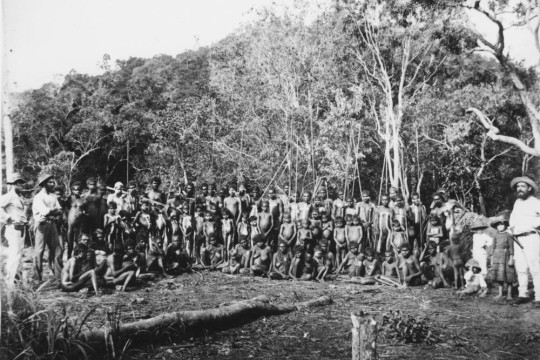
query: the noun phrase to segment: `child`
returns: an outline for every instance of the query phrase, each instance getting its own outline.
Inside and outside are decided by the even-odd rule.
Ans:
[[[150,246],[147,252],[146,257],[146,267],[147,271],[152,272],[157,272],[161,273],[164,277],[168,277],[165,271],[164,261],[165,253],[163,249],[163,239],[159,236],[157,237],[151,237],[149,244]]]
[[[487,248],[492,246],[493,239],[486,233],[484,231],[488,227],[481,221],[476,221],[471,227],[470,229],[473,234],[472,243],[472,255],[473,259],[477,260],[479,264],[482,271],[481,272],[484,277],[487,275]]]
[[[487,294],[487,285],[485,281],[484,277],[481,272],[482,271],[481,267],[479,263],[476,259],[470,259],[465,266],[467,270],[464,276],[466,282],[465,289],[457,292],[460,297],[464,295],[468,295],[479,294],[481,298],[485,298]]]
[[[388,195],[383,195],[381,198],[381,205],[377,209],[377,221],[376,223],[378,235],[377,243],[375,248],[376,254],[383,254],[390,249],[390,237],[392,229],[392,211],[388,204],[390,200]]]
[[[224,247],[225,261],[228,261],[229,256],[229,252],[234,246],[234,232],[235,228],[233,219],[231,217],[232,214],[230,212],[226,207],[222,213],[223,219],[221,220],[222,238],[224,243]]]
[[[375,255],[373,249],[369,248],[367,248],[365,252],[366,254],[366,259],[363,263],[365,271],[365,277],[370,277],[372,278],[376,276],[381,274],[381,270],[380,265],[377,259],[375,259]]]
[[[224,262],[224,258],[223,253],[224,250],[222,245],[218,245],[217,242],[216,234],[212,234],[209,239],[209,243],[207,247],[201,249],[201,257],[202,265],[205,269],[210,270],[216,270]]]
[[[397,272],[398,270],[397,265],[394,259],[394,252],[391,250],[387,250],[385,253],[385,260],[382,264],[381,272],[383,276],[397,281],[398,280],[398,276]]]
[[[332,220],[328,213],[322,213],[321,216],[321,220],[322,224],[321,227],[322,233],[322,237],[326,239],[331,239],[333,232],[334,228]]]
[[[125,247],[126,253],[124,256],[122,265],[125,266],[132,264],[136,266],[136,275],[146,272],[146,258],[145,253],[140,253],[136,248],[136,242],[132,239],[127,239],[125,243]]]
[[[396,194],[396,201],[395,205],[392,210],[393,212],[393,220],[399,222],[404,231],[407,236],[407,240],[408,242],[409,225],[408,212],[405,206],[404,199],[401,194]]]
[[[401,252],[399,256],[398,266],[399,270],[402,275],[401,278],[406,286],[412,286],[421,285],[421,276],[422,274],[418,260],[412,252],[410,245],[406,243],[401,246]]]
[[[241,221],[237,224],[237,233],[238,237],[244,236],[248,238],[250,237],[250,229],[251,231],[249,220],[249,215],[247,212],[243,212],[241,217]]]
[[[336,250],[336,255],[338,267],[341,264],[347,253],[347,242],[345,232],[345,223],[343,217],[337,217],[335,221],[336,226],[333,233],[333,238],[335,242]]]
[[[237,252],[236,247],[229,251],[229,259],[226,265],[222,268],[222,272],[226,274],[229,274],[234,275],[239,273],[240,268],[242,264],[237,255]]]
[[[262,200],[261,211],[257,215],[257,222],[258,230],[259,234],[263,234],[265,238],[268,238],[274,226],[274,222],[272,214],[269,211],[269,200]]]
[[[312,248],[313,238],[312,231],[310,228],[310,221],[307,219],[303,219],[302,222],[302,228],[298,230],[297,237],[297,244],[303,246],[304,250],[308,250]]]
[[[274,280],[287,280],[289,277],[289,266],[291,262],[291,257],[288,251],[288,242],[281,240],[278,246],[278,250],[273,256],[271,270],[269,274],[269,277]]]
[[[135,227],[139,232],[142,230],[147,233],[149,233],[152,222],[150,211],[149,201],[142,199],[141,206],[140,210],[133,219],[133,223]]]
[[[326,265],[326,262],[321,249],[320,246],[316,245],[314,249],[313,261],[315,265],[316,269],[316,274],[315,279],[324,281],[324,278],[327,274],[329,269]]]
[[[205,244],[204,224],[205,220],[202,210],[202,206],[196,206],[196,209],[194,219],[195,228],[194,232],[194,251],[190,254],[192,258],[195,258],[195,264],[200,264],[200,255],[203,244]]]
[[[259,230],[258,224],[258,220],[257,216],[252,216],[249,218],[250,226],[250,248],[253,248],[255,244],[254,239],[258,234],[261,234]]]
[[[86,260],[84,258],[88,252],[88,247],[83,244],[76,244],[73,254],[73,257],[68,260],[62,270],[61,277],[61,287],[63,292],[75,292],[84,288],[90,285],[93,287],[96,297],[100,296],[97,283],[97,276],[95,270],[95,263],[87,267],[82,263]]]
[[[364,275],[364,268],[363,264],[364,256],[362,253],[359,253],[359,246],[357,242],[351,241],[348,245],[350,250],[346,255],[336,272],[338,275],[344,267],[347,267],[347,270],[350,277],[358,277]]]
[[[357,215],[352,218],[352,225],[350,226],[346,226],[345,231],[347,242],[350,245],[351,242],[355,242],[359,244],[362,249],[363,230],[362,226],[360,224],[360,219]]]
[[[104,225],[106,237],[109,244],[110,249],[112,250],[117,242],[121,242],[122,230],[121,231],[122,223],[121,216],[116,213],[117,208],[117,204],[114,202],[109,202],[108,207],[108,213],[104,217]]]
[[[427,215],[425,206],[421,202],[420,195],[417,193],[412,193],[412,203],[409,209],[411,219],[413,224],[414,232],[414,246],[419,249],[423,249],[425,236],[424,235],[424,223],[426,219]]]
[[[301,245],[295,245],[293,249],[294,256],[291,262],[291,265],[289,269],[289,277],[294,280],[298,280],[301,278],[302,274],[302,259],[304,252],[304,247]]]
[[[244,235],[239,235],[239,244],[237,244],[233,250],[235,261],[239,263],[238,273],[245,275],[250,275],[250,259],[251,253],[249,245],[249,241],[248,237]]]
[[[306,281],[313,280],[317,274],[317,270],[316,265],[313,260],[312,256],[309,252],[304,254],[304,259],[302,263],[300,280]]]
[[[291,214],[285,213],[283,217],[283,223],[280,228],[279,236],[279,240],[286,242],[287,246],[291,248],[293,247],[295,238],[297,234],[296,224],[292,222]]]
[[[191,271],[192,262],[192,258],[187,252],[182,249],[182,244],[178,235],[173,236],[171,244],[167,247],[165,255],[165,266],[166,272],[170,275],[179,275],[183,273]]]
[[[210,243],[210,239],[213,237],[216,237],[218,233],[217,230],[216,222],[216,218],[211,215],[213,214],[209,211],[205,211],[205,220],[203,224],[203,233],[205,237],[205,247],[208,247]]]
[[[193,256],[194,246],[193,242],[194,234],[194,218],[190,215],[189,210],[189,206],[187,202],[182,205],[182,213],[179,218],[180,224],[179,223],[181,232],[184,242],[183,249],[185,249],[190,256]],[[176,234],[172,233],[173,238]]]
[[[319,245],[322,252],[322,256],[324,257],[325,261],[325,265],[328,269],[327,275],[328,274],[330,274],[337,268],[336,259],[333,253],[329,251],[329,242],[325,239],[324,238],[320,241]]]
[[[395,251],[399,253],[401,249],[404,244],[408,244],[407,236],[404,231],[402,227],[400,222],[396,220],[395,219],[392,223],[392,231],[390,237],[390,244],[391,246],[394,250]]]
[[[508,224],[508,220],[500,215],[492,221],[490,225],[498,230],[493,240],[493,245],[489,255],[491,258],[490,280],[498,283],[499,288],[498,295],[493,298],[496,300],[503,298],[503,285],[507,284],[507,299],[512,300],[512,284],[516,279],[514,265],[514,251],[513,241],[509,234],[506,231]]]
[[[427,241],[435,243],[437,247],[444,237],[444,231],[440,221],[440,218],[435,214],[431,214],[429,217],[429,221],[427,229]]]
[[[347,197],[346,201],[347,205],[345,209],[345,217],[346,219],[349,215],[351,218],[358,215],[356,207],[354,206],[354,202],[352,197]]]
[[[117,290],[124,292],[126,289],[128,284],[135,278],[135,273],[136,267],[133,263],[129,263],[124,264],[123,260],[124,252],[124,247],[121,243],[117,243],[114,248],[112,253],[107,259],[107,270],[104,279],[108,282],[117,285]]]
[[[253,240],[255,244],[252,250],[251,263],[250,267],[252,276],[259,276],[266,275],[270,268],[272,260],[272,252],[270,247],[266,245],[266,237],[262,234],[257,234]]]
[[[464,261],[459,242],[459,236],[455,233],[451,238],[451,243],[447,249],[447,254],[451,262],[454,274],[454,285],[456,290],[461,286],[462,288],[465,284],[464,277]]]
[[[109,249],[105,241],[104,242],[103,230],[97,228],[94,232],[93,240],[90,244],[89,248],[94,251],[96,258],[96,274],[99,276],[103,276],[106,270],[106,261],[109,251]]]

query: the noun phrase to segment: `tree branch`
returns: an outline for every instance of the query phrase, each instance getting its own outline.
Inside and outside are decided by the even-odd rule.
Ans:
[[[525,153],[532,156],[540,157],[540,152],[533,148],[528,146],[523,142],[516,138],[499,134],[499,129],[493,125],[493,123],[479,110],[475,108],[469,108],[465,111],[468,113],[474,113],[478,117],[482,124],[488,131],[487,136],[493,140],[503,142],[514,146],[518,148]]]

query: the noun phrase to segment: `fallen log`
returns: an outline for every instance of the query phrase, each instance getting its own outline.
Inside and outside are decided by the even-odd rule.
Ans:
[[[240,301],[234,304],[206,310],[184,311],[163,314],[152,318],[136,321],[131,323],[121,324],[115,329],[108,327],[82,332],[77,339],[85,342],[97,351],[102,351],[106,348],[111,336],[115,338],[130,339],[134,342],[147,342],[165,335],[179,333],[190,336],[198,331],[207,330],[227,329],[256,319],[263,316],[279,315],[308,308],[328,305],[332,303],[332,298],[325,296],[312,300],[293,304],[276,305],[270,304],[267,296],[259,296],[250,300]]]

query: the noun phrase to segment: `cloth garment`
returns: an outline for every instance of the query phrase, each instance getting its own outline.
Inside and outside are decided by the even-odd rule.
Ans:
[[[483,274],[479,273],[475,274],[472,270],[470,270],[465,273],[464,278],[466,282],[465,288],[476,288],[478,287],[481,288],[486,288],[487,286]]]
[[[21,197],[17,193],[13,187],[10,191],[0,197],[0,219],[4,222],[10,220],[10,224],[6,225],[5,231],[4,235],[8,243],[8,247],[5,252],[7,258],[5,267],[6,275],[6,283],[10,286],[14,284],[15,278],[20,266],[26,233],[26,228],[19,225],[27,222],[25,207]]]
[[[493,240],[490,236],[484,233],[474,233],[472,241],[473,241],[472,250],[472,257],[479,262],[481,270],[482,275],[486,276],[488,272],[487,269],[487,248],[492,246]]]
[[[512,283],[515,281],[515,268],[508,265],[510,257],[514,255],[513,241],[511,237],[508,233],[504,232],[502,233],[498,233],[494,236],[493,241],[492,259],[491,268],[489,275],[491,280],[499,282]]]
[[[56,196],[51,193],[47,193],[46,188],[42,188],[34,197],[32,207],[34,220],[36,224],[38,224],[46,220],[50,212],[57,209],[61,209],[61,206]]]
[[[44,221],[37,224],[35,228],[35,238],[34,261],[34,279],[40,281],[42,280],[43,266],[43,255],[45,250],[45,246],[47,246],[49,254],[48,259],[50,265],[56,278],[60,280],[62,268],[62,263],[63,245],[60,240],[57,231],[56,224],[51,221]]]
[[[540,235],[536,232],[525,236],[518,236],[517,238],[524,248],[522,249],[514,242],[514,260],[519,286],[518,288],[520,297],[527,297],[528,293],[528,272],[532,276],[535,293],[536,301],[540,301]],[[533,231],[540,227],[540,200],[530,195],[527,199],[517,199],[510,217],[509,228],[512,233],[516,235]]]

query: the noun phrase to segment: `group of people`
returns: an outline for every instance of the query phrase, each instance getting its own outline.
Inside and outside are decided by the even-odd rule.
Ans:
[[[454,285],[462,294],[477,293],[484,297],[490,260],[489,278],[499,286],[498,298],[502,297],[503,286],[507,286],[509,297],[517,274],[519,285],[519,303],[527,300],[528,272],[532,274],[535,288],[540,290],[540,237],[536,230],[540,225],[540,202],[533,195],[537,188],[535,182],[526,177],[515,178],[511,185],[518,197],[512,216],[498,216],[490,225],[498,231],[493,239],[485,230],[488,224],[474,224],[472,257],[463,251],[462,240],[454,220],[464,209],[455,201],[447,199],[443,192],[436,192],[428,209],[422,204],[419,194],[411,194],[410,204],[394,186],[374,204],[369,191],[363,190],[358,201],[345,193],[330,195],[326,186],[299,194],[290,191],[287,185],[266,188],[262,193],[259,187],[233,183],[219,189],[215,184],[201,183],[197,190],[192,182],[175,191],[166,192],[161,189],[161,178],[153,178],[147,191],[140,193],[136,182],[130,181],[126,190],[120,181],[110,188],[93,178],[73,183],[68,196],[49,173],[38,178],[39,191],[32,200],[32,215],[28,218],[20,194],[24,180],[18,173],[9,178],[11,190],[0,198],[0,220],[6,224],[4,235],[9,245],[5,267],[8,284],[15,283],[21,259],[26,231],[31,231],[34,245],[34,280],[42,281],[44,248],[48,246],[50,266],[64,291],[74,291],[91,286],[98,296],[100,283],[117,285],[118,290],[125,290],[128,285],[155,276],[174,276],[194,270],[217,270],[230,274],[266,276],[272,279],[313,280],[334,280],[345,274],[364,284],[380,283],[393,286],[426,284],[435,288]],[[63,264],[64,250],[69,260]],[[535,302],[540,306],[540,293]]]

